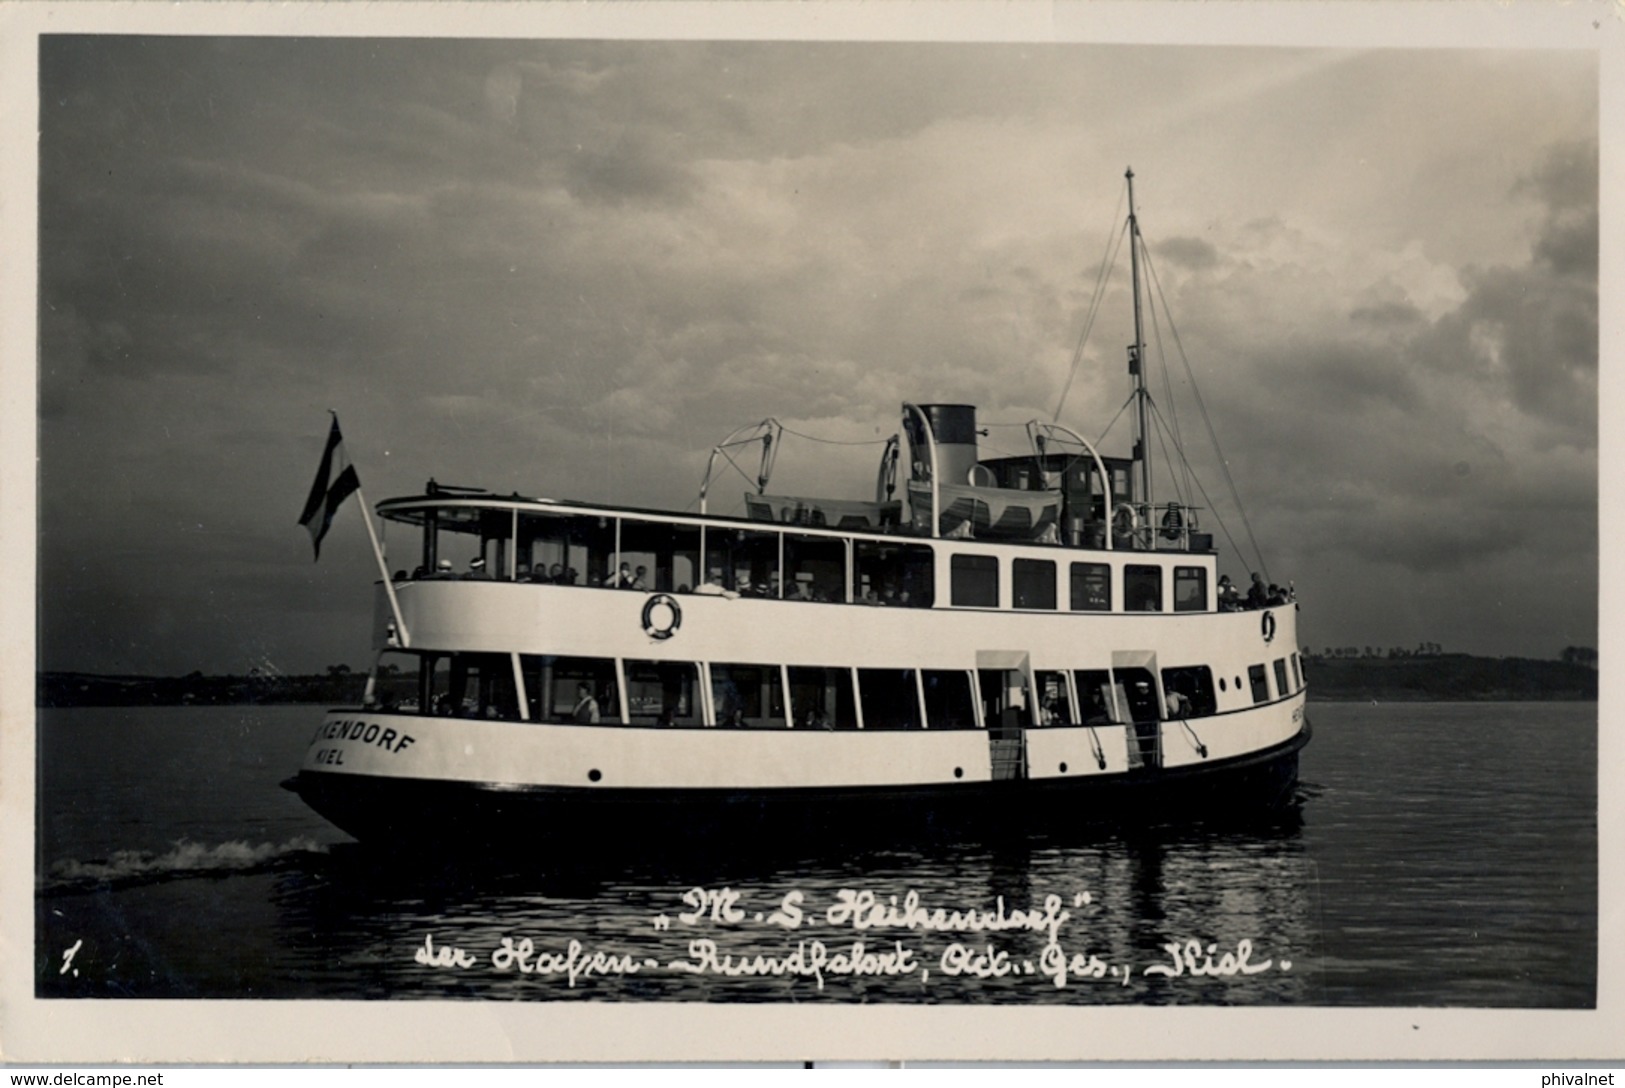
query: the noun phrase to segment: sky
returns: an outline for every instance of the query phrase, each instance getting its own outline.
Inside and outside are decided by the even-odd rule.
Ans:
[[[420,492],[426,478],[496,491],[692,509],[710,447],[734,428],[772,415],[793,431],[854,444],[896,433],[901,401],[976,403],[990,454],[1021,451],[1020,422],[1052,418],[1127,454],[1125,345],[1133,339],[1126,260],[1113,274],[1064,399],[1102,259],[1121,230],[1127,166],[1164,313],[1147,336],[1172,378],[1152,386],[1215,506],[1202,517],[1247,544],[1218,463],[1223,456],[1271,579],[1296,585],[1305,646],[1416,647],[1549,658],[1598,641],[1598,63],[1591,52],[832,42],[583,41],[59,36],[40,52],[38,667],[159,675],[366,667],[374,564],[356,502],[341,510],[318,563],[298,519],[333,409],[369,501]],[[780,452],[773,491],[869,497],[880,448],[791,439]],[[1221,570],[1242,579],[1259,563],[1221,533]],[[1220,445],[1215,455],[1191,398],[1186,359]],[[736,507],[744,481],[719,486],[714,510]],[[414,551],[398,526],[386,538],[398,557]]]

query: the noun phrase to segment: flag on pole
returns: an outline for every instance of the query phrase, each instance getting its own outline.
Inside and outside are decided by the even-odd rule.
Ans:
[[[336,462],[347,461],[342,451],[342,438],[335,413],[319,468],[302,515],[299,521],[311,534],[316,556],[319,560],[320,546],[336,512],[349,495],[360,488],[359,480],[353,467],[347,463],[335,475],[334,470]]]

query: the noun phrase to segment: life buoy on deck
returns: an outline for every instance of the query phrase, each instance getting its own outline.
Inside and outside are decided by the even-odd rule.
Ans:
[[[1175,541],[1180,539],[1184,525],[1184,520],[1179,507],[1173,503],[1169,503],[1161,520],[1161,534],[1164,540]]]
[[[1118,537],[1126,537],[1135,533],[1138,528],[1138,515],[1132,506],[1126,503],[1120,503],[1114,508],[1112,525],[1114,535]]]
[[[1261,622],[1261,633],[1266,644],[1272,642],[1276,634],[1277,622],[1272,611],[1264,611]]]
[[[647,600],[642,611],[642,624],[645,631],[652,639],[663,640],[670,638],[680,626],[682,617],[679,602],[669,594],[661,593],[652,596]]]
[[[899,436],[893,435],[888,440],[881,458],[876,483],[876,503],[886,503],[892,500],[896,491],[898,462],[900,454]]]

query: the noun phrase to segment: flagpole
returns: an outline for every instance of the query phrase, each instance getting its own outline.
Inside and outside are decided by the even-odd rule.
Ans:
[[[395,620],[398,643],[403,648],[410,647],[410,637],[402,615],[398,600],[377,533],[373,525],[369,505],[366,500],[364,492],[358,485],[356,494],[362,510],[362,514],[369,538],[381,575],[383,583]]]
[[[327,533],[335,513],[352,492],[356,494],[362,509],[363,519],[395,621],[393,643],[403,648],[410,645],[410,636],[403,617],[393,583],[359,478],[343,447],[343,439],[336,412],[329,409],[332,422],[320,466],[299,522],[310,531],[318,560],[321,542]],[[335,478],[333,471],[335,454],[342,459],[345,467]]]

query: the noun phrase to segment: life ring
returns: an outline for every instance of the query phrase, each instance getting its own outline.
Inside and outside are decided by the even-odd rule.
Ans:
[[[1178,506],[1170,502],[1161,520],[1161,536],[1167,541],[1176,541],[1180,539],[1184,524],[1183,517]]]
[[[1261,622],[1261,631],[1263,639],[1266,644],[1272,642],[1276,634],[1277,622],[1272,611],[1264,611]]]
[[[896,489],[898,464],[900,453],[898,436],[893,435],[888,440],[881,458],[876,483],[876,503],[888,503],[893,499]]]
[[[1115,535],[1121,537],[1128,536],[1136,532],[1138,528],[1138,515],[1132,506],[1126,503],[1120,503],[1115,507],[1113,515],[1113,531]]]
[[[672,595],[661,593],[652,596],[647,600],[642,611],[642,624],[645,631],[652,639],[663,640],[670,638],[680,626],[682,617],[679,603]]]

